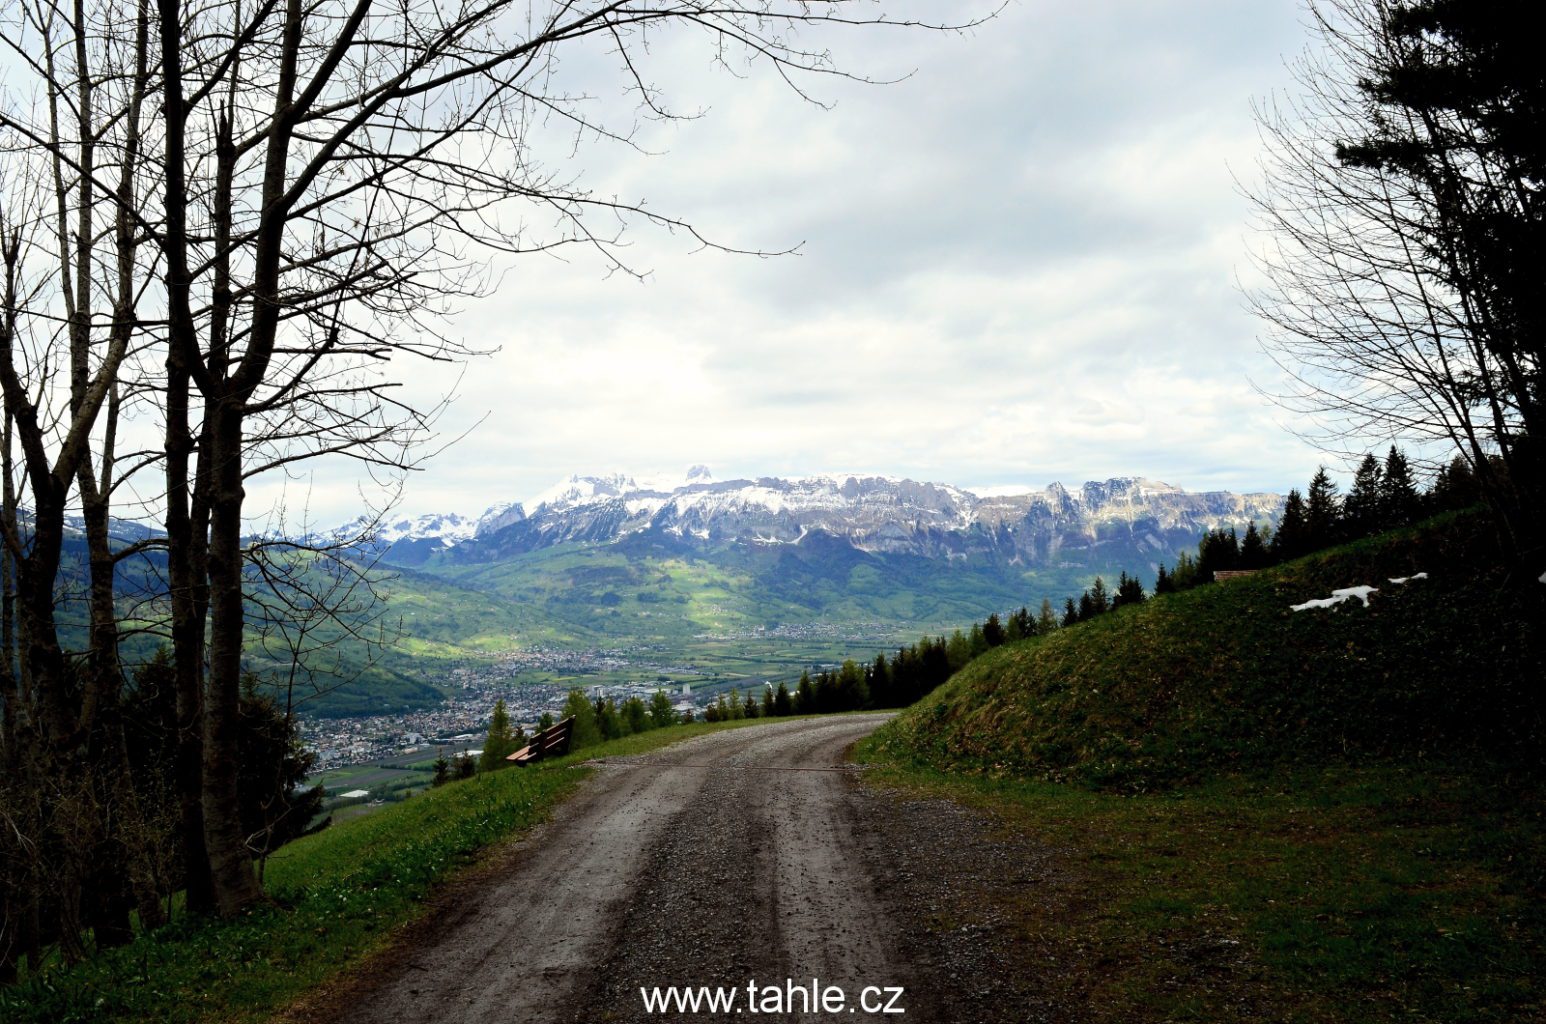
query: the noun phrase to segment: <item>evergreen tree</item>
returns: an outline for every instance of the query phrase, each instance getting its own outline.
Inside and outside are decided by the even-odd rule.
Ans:
[[[918,653],[918,645],[900,648],[890,666],[892,697],[893,706],[901,707],[909,705],[918,699],[924,691],[923,674],[923,662]],[[924,645],[929,642],[925,638]]]
[[[1405,456],[1396,446],[1391,445],[1385,463],[1380,496],[1385,527],[1396,527],[1412,525],[1419,518],[1421,501],[1418,490],[1412,477],[1410,466]]]
[[[1194,577],[1197,584],[1212,582],[1215,572],[1236,570],[1239,566],[1240,553],[1238,537],[1232,526],[1228,531],[1220,529],[1208,531],[1199,543]]]
[[[1109,591],[1102,577],[1097,576],[1089,592],[1091,599],[1090,603],[1092,614],[1097,615],[1102,614],[1109,610],[1111,606]]]
[[[654,727],[658,728],[675,724],[676,715],[669,697],[663,690],[658,690],[652,695],[649,710],[649,714]]]
[[[1062,627],[1072,626],[1080,621],[1080,615],[1078,610],[1075,605],[1074,599],[1070,597],[1065,599],[1065,606],[1061,622]],[[1088,599],[1086,594],[1084,600],[1087,604]]]
[[[746,719],[757,719],[760,715],[760,706],[752,690],[747,692],[742,707],[742,717]]]
[[[538,730],[545,730],[552,727],[555,723],[553,716],[550,712],[544,711],[539,719],[538,726]]]
[[[794,697],[794,713],[802,715],[812,714],[817,711],[814,687],[807,671],[802,671]]]
[[[919,647],[919,697],[926,695],[949,678],[952,672],[946,653],[944,637],[931,641],[926,638],[921,641]]]
[[[815,680],[816,712],[824,714],[831,713],[840,709],[838,701],[836,680],[829,671],[822,671]]]
[[[1441,467],[1436,477],[1429,500],[1432,512],[1458,511],[1473,507],[1481,502],[1482,494],[1469,464],[1462,458],[1457,456],[1448,464]]]
[[[1343,504],[1343,513],[1346,537],[1353,538],[1369,536],[1382,531],[1386,525],[1386,512],[1384,498],[1384,475],[1378,460],[1371,454],[1365,456],[1355,473],[1351,489]]]
[[[611,698],[598,698],[595,705],[597,726],[603,739],[608,740],[615,739],[625,735],[625,725],[619,714],[615,704]]]
[[[869,671],[868,686],[871,704],[875,707],[893,707],[898,706],[895,695],[892,690],[891,675],[885,655],[877,655]]]
[[[480,759],[479,767],[483,771],[488,772],[505,766],[505,757],[516,749],[515,739],[512,733],[510,719],[504,702],[501,697],[495,703]]]
[[[477,761],[469,754],[464,752],[455,759],[454,768],[455,777],[459,780],[471,778],[477,773]]]
[[[1087,588],[1081,595],[1079,602],[1076,621],[1083,622],[1092,619],[1096,614],[1094,601],[1090,592]]]
[[[1162,562],[1157,570],[1154,592],[1156,595],[1174,592],[1175,586],[1172,578]]]
[[[571,749],[578,749],[598,743],[602,738],[596,719],[594,706],[578,688],[570,691],[561,713],[562,718],[574,718],[571,734]]]
[[[1177,555],[1175,566],[1171,574],[1172,582],[1176,590],[1185,590],[1195,586],[1202,581],[1195,559],[1188,552],[1182,552]]]
[[[1058,621],[1052,604],[1049,598],[1044,598],[1038,615],[1036,632],[1038,636],[1050,633],[1058,627]]]
[[[780,682],[774,694],[773,707],[774,715],[781,717],[792,715],[794,711],[794,700],[785,683]]]
[[[985,653],[990,647],[982,626],[974,623],[968,635],[968,641],[971,659],[975,659]]]
[[[1112,606],[1141,604],[1145,599],[1145,593],[1140,580],[1136,577],[1130,577],[1123,571],[1120,576],[1118,588]]]
[[[957,671],[971,660],[973,656],[970,642],[962,631],[958,629],[952,633],[947,645],[947,656],[951,672]]]
[[[439,787],[451,780],[451,763],[446,757],[442,750],[437,756],[433,766],[432,786]]]
[[[1006,632],[997,613],[991,613],[983,625],[982,632],[986,645],[990,648],[1002,645],[1007,639]]]
[[[1341,505],[1335,485],[1323,465],[1312,478],[1306,501],[1306,528],[1310,550],[1320,550],[1338,543],[1341,537]]]
[[[775,713],[774,702],[774,693],[773,689],[769,684],[763,687],[760,710],[760,717],[767,718],[773,717]]]
[[[651,727],[649,713],[643,701],[638,696],[631,696],[625,701],[621,711],[621,716],[624,728],[624,734],[633,734],[645,732]]]
[[[1277,528],[1272,539],[1271,554],[1275,562],[1287,562],[1310,552],[1310,539],[1306,507],[1300,492],[1292,488],[1287,495]]]
[[[304,833],[311,819],[319,813],[325,794],[321,785],[305,788],[304,781],[315,765],[317,757],[302,745],[294,716],[286,714],[272,698],[259,690],[259,680],[253,673],[244,673],[237,721],[240,730],[236,738],[241,822],[250,846],[266,854]]]
[[[1246,532],[1240,544],[1239,567],[1245,570],[1254,570],[1263,568],[1270,564],[1270,556],[1266,544],[1254,521],[1248,524]]]
[[[864,671],[852,660],[845,660],[839,671],[836,684],[836,704],[838,710],[857,710],[865,707],[869,700],[869,693],[866,684]]]

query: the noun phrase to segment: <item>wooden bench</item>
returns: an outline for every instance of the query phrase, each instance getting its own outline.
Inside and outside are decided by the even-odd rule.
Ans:
[[[535,734],[527,745],[514,753],[507,755],[506,760],[518,765],[523,765],[551,757],[562,756],[568,752],[570,744],[574,720],[571,716]]]

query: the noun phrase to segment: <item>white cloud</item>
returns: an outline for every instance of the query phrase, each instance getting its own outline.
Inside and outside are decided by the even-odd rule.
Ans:
[[[702,461],[720,477],[856,468],[950,482],[1073,481],[1136,473],[1192,488],[1276,489],[1303,483],[1318,457],[1286,433],[1247,379],[1268,374],[1233,278],[1245,261],[1248,214],[1230,172],[1253,167],[1257,148],[1249,101],[1287,83],[1282,60],[1303,45],[1296,0],[1100,1],[1079,5],[1022,3],[965,38],[871,31],[838,40],[849,64],[882,75],[917,68],[909,80],[882,88],[822,80],[814,88],[836,108],[823,113],[761,74],[742,80],[710,69],[700,46],[663,41],[651,71],[683,109],[708,108],[705,118],[674,126],[643,125],[641,140],[658,157],[584,145],[574,168],[602,194],[648,198],[651,208],[685,217],[730,244],[775,249],[803,241],[801,255],[770,260],[691,251],[689,240],[639,228],[630,256],[654,272],[644,284],[606,274],[595,260],[528,257],[509,267],[497,293],[460,314],[451,331],[502,350],[469,368],[445,425],[451,433],[488,419],[406,485],[404,509],[475,512],[492,501],[535,493],[570,472],[674,473]],[[347,518],[358,496],[336,474],[311,502]],[[410,391],[437,398],[455,377],[445,368],[412,369]]]

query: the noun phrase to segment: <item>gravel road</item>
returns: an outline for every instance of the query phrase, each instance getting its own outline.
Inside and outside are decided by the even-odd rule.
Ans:
[[[886,719],[882,714],[781,722],[709,734],[641,757],[610,760],[540,829],[446,891],[424,921],[361,971],[295,1012],[290,1019],[338,1024],[531,1024],[745,1019],[750,982],[769,1011],[769,982],[798,1010],[804,997],[788,993],[787,983],[843,990],[842,1017],[852,1020],[956,1021],[1020,1018],[1035,1003],[1003,999],[1004,967],[980,936],[934,934],[965,854],[983,863],[1017,855],[981,844],[985,825],[951,804],[902,800],[861,787],[843,752]],[[639,989],[671,985],[736,987],[739,1013],[647,1013]],[[905,988],[893,1005],[907,1015],[870,1013],[857,1005],[866,986]],[[756,1012],[752,1019],[768,1021],[834,1019],[832,1005],[821,1013]],[[892,996],[877,990],[866,997],[870,1006],[884,1005]]]

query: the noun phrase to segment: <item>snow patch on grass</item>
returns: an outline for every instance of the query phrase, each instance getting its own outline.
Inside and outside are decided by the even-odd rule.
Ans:
[[[1291,610],[1296,612],[1313,609],[1333,607],[1354,598],[1360,599],[1366,608],[1369,604],[1369,595],[1378,592],[1377,588],[1367,585],[1360,585],[1351,587],[1333,590],[1331,597],[1311,600],[1300,604],[1290,606]]]

